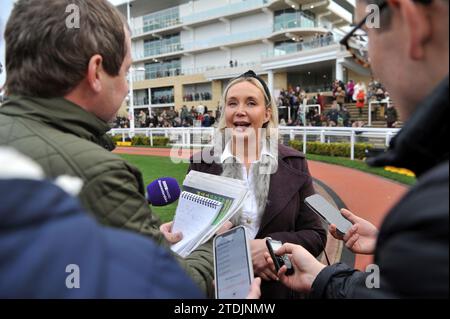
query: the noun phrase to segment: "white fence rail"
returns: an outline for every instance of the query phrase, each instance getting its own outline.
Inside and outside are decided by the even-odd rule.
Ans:
[[[335,137],[348,138],[351,148],[351,159],[355,160],[355,145],[358,138],[377,139],[383,140],[385,147],[389,146],[391,140],[401,129],[372,128],[317,127],[280,127],[279,132],[280,138],[288,136],[289,140],[294,140],[301,135],[303,142],[303,153],[308,153],[307,147],[308,137],[316,137],[320,142],[325,143],[330,142],[330,137]],[[201,147],[213,146],[213,142],[215,128],[143,128],[134,130],[134,134],[128,129],[113,129],[108,133],[114,136],[118,135],[122,136],[122,141],[126,141],[130,137],[136,135],[144,135],[150,138],[150,146],[153,146],[154,137],[161,136],[169,138],[170,144],[174,146],[194,148]]]
[[[170,142],[168,143],[174,146],[187,147],[198,147],[213,146],[213,139],[215,128],[193,128],[138,128],[134,129],[134,134],[128,129],[113,129],[108,133],[113,136],[120,135],[122,136],[122,141],[126,141],[129,138],[135,135],[144,135],[150,138],[150,145],[153,146],[154,142],[154,137],[164,137],[169,138]]]

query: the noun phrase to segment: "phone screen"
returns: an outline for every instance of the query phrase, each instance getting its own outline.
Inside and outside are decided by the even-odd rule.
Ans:
[[[279,241],[271,240],[271,245],[274,253],[276,253],[276,251],[277,251],[282,247],[282,243]]]
[[[243,299],[247,297],[253,277],[253,272],[251,260],[249,254],[244,227],[238,227],[222,235],[216,237],[214,242],[215,256],[215,269],[216,299]]]

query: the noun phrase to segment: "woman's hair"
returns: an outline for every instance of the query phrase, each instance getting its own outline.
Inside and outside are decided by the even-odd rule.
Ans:
[[[249,82],[255,86],[260,90],[264,97],[265,101],[265,105],[267,109],[271,109],[271,117],[269,121],[262,126],[267,129],[267,138],[269,138],[272,130],[277,129],[279,124],[278,115],[278,111],[276,103],[272,96],[269,96],[259,78],[242,76],[237,78],[230,82],[224,91],[220,104],[221,112],[221,116],[219,121],[218,126],[219,131],[223,132],[227,126],[226,125],[225,111],[226,103],[226,99],[229,91],[234,85],[245,82]]]

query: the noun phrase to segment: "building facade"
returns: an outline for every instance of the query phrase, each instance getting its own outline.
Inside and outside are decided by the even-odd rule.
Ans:
[[[366,75],[365,70],[354,64],[338,42],[344,33],[343,28],[353,23],[355,0],[197,0],[193,1],[159,0],[135,0],[118,6],[124,15],[129,16],[132,31],[133,79],[133,103],[136,113],[147,108],[162,109],[172,107],[178,110],[184,105],[189,107],[203,105],[214,111],[218,106],[223,90],[231,79],[251,69],[264,78],[274,94],[283,89],[298,85],[310,92],[323,92],[329,90],[333,79],[357,78]]]

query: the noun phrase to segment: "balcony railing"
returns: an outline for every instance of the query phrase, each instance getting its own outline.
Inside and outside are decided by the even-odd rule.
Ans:
[[[148,106],[149,104],[149,99],[147,97],[143,98],[139,98],[135,97],[134,100],[134,106]]]
[[[203,21],[213,18],[218,17],[226,17],[226,16],[261,7],[269,3],[269,0],[250,0],[246,1],[243,1],[212,9],[196,13],[183,17],[183,22],[187,24],[192,23]]]
[[[149,48],[145,48],[142,55],[136,53],[132,56],[134,60],[140,60],[140,59],[156,57],[162,55],[172,53],[176,53],[184,51],[189,51],[205,49],[228,45],[234,43],[243,42],[247,41],[260,39],[268,37],[272,34],[272,27],[263,29],[241,33],[228,35],[217,37],[213,39],[204,41],[197,41],[183,44],[179,43],[168,45],[156,47]]]
[[[146,58],[153,57],[170,53],[174,53],[183,51],[183,47],[180,43],[175,43],[175,44],[146,48],[145,47],[143,53],[134,52],[133,57],[134,60],[138,60]]]
[[[205,41],[198,41],[190,43],[183,44],[185,50],[190,50],[203,49],[207,48],[212,47],[224,46],[229,44],[247,41],[255,39],[258,39],[270,36],[272,32],[272,28],[265,28],[263,29],[250,31],[241,33],[219,36],[213,39]]]
[[[182,22],[179,16],[179,7],[175,7],[153,13],[142,17],[143,21],[143,27],[133,29],[133,36],[138,36],[142,34],[166,28],[177,25],[181,25]]]
[[[178,18],[174,18],[176,19],[170,19],[162,22],[158,22],[151,25],[148,25],[143,27],[143,31],[144,33],[153,31],[155,30],[167,28],[172,26],[181,24],[181,20]]]
[[[147,17],[151,22],[141,27],[133,29],[133,36],[139,36],[143,34],[167,28],[184,24],[189,24],[203,21],[219,17],[226,17],[226,16],[262,7],[269,3],[272,0],[248,0],[211,9],[189,15],[182,18],[177,14],[170,13],[170,10],[179,10],[180,7],[177,7],[169,9],[149,15],[143,17],[144,21]],[[168,17],[164,17],[165,14]]]
[[[234,73],[238,72],[242,73],[246,70],[251,69],[259,70],[260,66],[260,62],[243,62],[234,67],[230,67],[230,65],[217,65],[204,67],[194,68],[173,68],[162,70],[150,71],[146,71],[145,74],[141,73],[133,75],[133,81],[136,82],[154,79],[168,77],[188,75],[204,74],[208,74],[212,72],[223,73]]]
[[[313,18],[312,18],[300,12],[298,12],[294,18],[291,14],[290,16],[285,18],[281,17],[280,21],[275,22],[274,25],[274,32],[277,32],[283,30],[295,28],[313,28],[317,26],[316,20],[315,22]]]
[[[281,56],[295,53],[329,46],[338,44],[340,40],[340,37],[336,35],[332,35],[330,36],[325,36],[322,38],[318,38],[307,42],[303,42],[287,43],[276,47],[271,51],[263,55],[263,58],[267,58]]]
[[[169,104],[174,103],[174,95],[166,95],[164,96],[152,97],[152,105]]]

